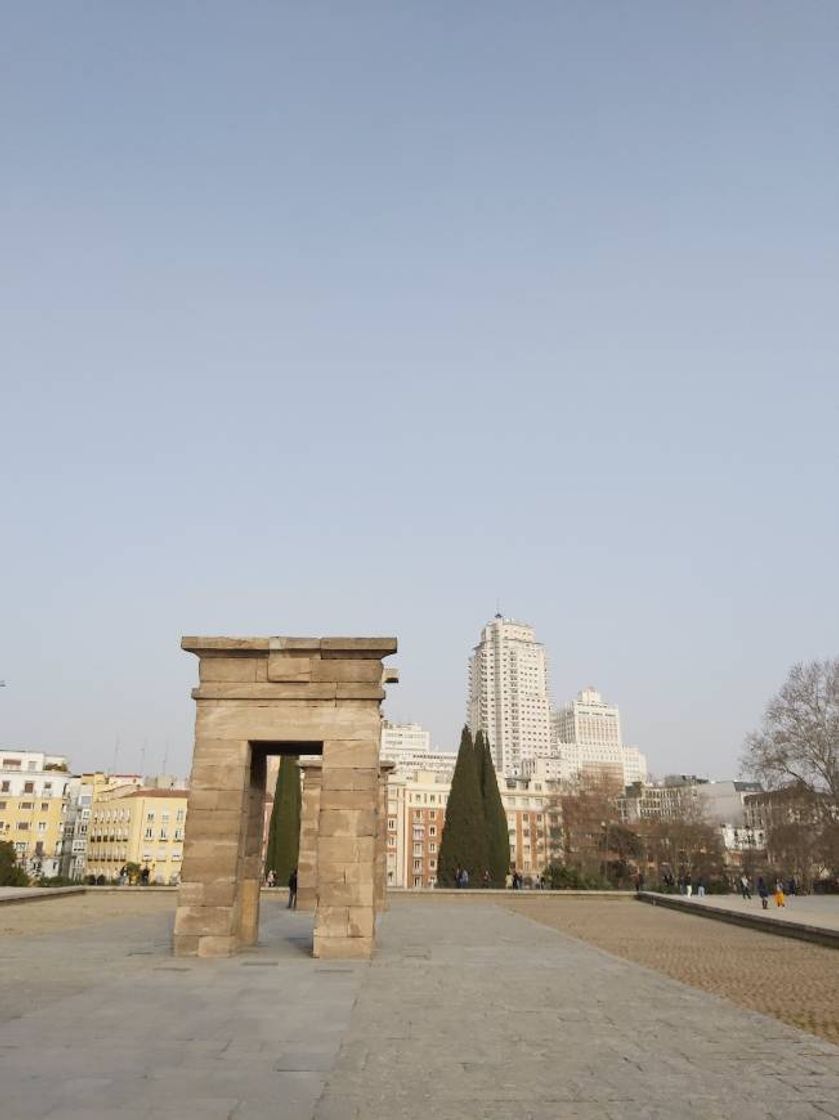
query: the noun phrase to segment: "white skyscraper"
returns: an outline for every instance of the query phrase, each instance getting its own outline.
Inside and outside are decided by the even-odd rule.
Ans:
[[[469,664],[469,699],[467,720],[473,735],[482,730],[489,738],[496,769],[503,774],[520,774],[522,762],[539,757],[548,758],[551,747],[550,710],[545,650],[537,641],[532,626],[497,616],[482,629],[480,642],[475,648]]]
[[[556,776],[567,781],[586,774],[609,774],[624,785],[646,780],[646,758],[637,748],[623,745],[618,707],[605,702],[599,692],[590,687],[580,691],[575,699],[552,713],[553,755],[558,764]]]

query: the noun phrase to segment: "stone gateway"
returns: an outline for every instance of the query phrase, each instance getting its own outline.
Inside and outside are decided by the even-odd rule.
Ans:
[[[199,657],[199,686],[192,694],[197,706],[195,740],[186,825],[182,879],[175,922],[174,949],[176,955],[227,956],[256,941],[258,934],[267,757],[278,754],[302,756],[303,786],[299,880],[300,905],[314,910],[314,956],[326,958],[367,958],[373,953],[376,910],[384,906],[386,768],[379,762],[383,685],[397,681],[396,671],[383,666],[383,659],[397,651],[396,638],[184,637],[181,647]]]

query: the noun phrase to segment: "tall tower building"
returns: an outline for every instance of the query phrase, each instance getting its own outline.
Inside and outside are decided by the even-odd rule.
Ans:
[[[603,700],[602,695],[591,686],[580,691],[575,699],[552,713],[553,755],[559,766],[559,778],[572,781],[580,777],[607,776],[624,785],[646,780],[647,766],[645,757],[636,747],[623,745],[619,709]]]
[[[549,756],[551,747],[550,711],[546,658],[543,646],[536,641],[533,627],[498,615],[482,629],[480,642],[475,648],[469,664],[469,697],[467,721],[473,735],[482,730],[489,738],[496,768],[500,773],[519,775],[523,761]]]

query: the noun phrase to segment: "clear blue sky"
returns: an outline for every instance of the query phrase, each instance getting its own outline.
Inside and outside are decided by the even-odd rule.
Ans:
[[[647,751],[654,768],[732,776],[742,740],[794,660],[839,654],[837,473],[839,298],[839,5],[828,3],[550,2],[112,3],[8,5],[0,45],[0,334],[2,493],[0,743],[69,753],[75,766],[110,765],[120,735],[119,766],[158,769],[168,740],[170,768],[188,769],[195,660],[178,649],[181,633],[398,634],[403,682],[386,703],[389,716],[428,724],[438,745],[454,747],[465,712],[466,658],[495,607],[534,624],[549,650],[556,701],[592,682],[621,707],[627,737]]]

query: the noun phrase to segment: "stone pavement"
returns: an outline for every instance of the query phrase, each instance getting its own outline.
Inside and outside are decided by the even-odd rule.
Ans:
[[[408,1120],[550,1120],[701,1120],[820,1120],[839,1116],[839,1048],[591,947],[476,896],[468,902],[395,900],[382,922],[379,948],[373,962],[319,962],[310,958],[311,915],[287,913],[275,900],[265,901],[261,946],[230,960],[173,960],[168,951],[172,912],[104,921],[94,926],[0,940],[0,1116],[5,1120],[199,1120]]]
[[[790,924],[803,924],[839,932],[839,895],[826,895],[788,896],[785,908],[778,908],[771,897],[769,907],[766,911],[762,910],[760,900],[756,895],[750,900],[744,900],[738,895],[731,895],[715,896],[693,897],[684,901],[702,908],[723,910],[736,913],[744,913]]]

